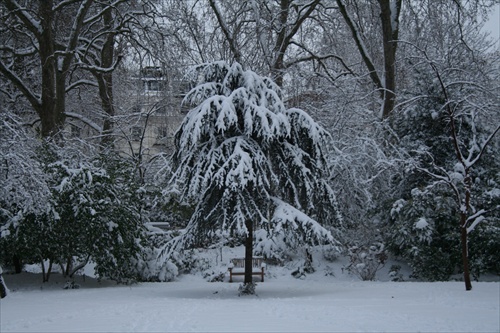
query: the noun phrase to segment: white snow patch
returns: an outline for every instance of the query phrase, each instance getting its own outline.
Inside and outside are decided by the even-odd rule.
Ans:
[[[463,164],[461,163],[456,163],[454,167],[454,171],[463,175],[465,175],[465,169]]]
[[[76,277],[74,282],[80,285],[80,289],[63,290],[64,280],[60,275],[54,274],[49,282],[42,285],[40,275],[28,274],[4,274],[4,279],[11,292],[1,302],[0,332],[226,332],[230,331],[273,332],[498,332],[500,322],[498,314],[500,310],[499,304],[500,282],[475,282],[472,291],[465,292],[463,282],[372,282],[355,280],[340,271],[337,263],[334,276],[326,276],[321,272],[306,276],[303,280],[293,278],[287,270],[282,267],[267,265],[265,283],[257,282],[257,296],[238,297],[239,283],[218,282],[210,283],[197,276],[190,275],[169,283],[143,283],[127,286],[114,284],[104,280],[99,283],[91,278]]]
[[[485,219],[485,217],[481,215],[477,217],[476,217],[473,222],[467,229],[467,233],[471,233],[479,223],[480,223]]]
[[[425,229],[429,224],[425,218],[422,217],[418,219],[418,220],[415,224],[415,228],[418,229]]]
[[[107,223],[108,225],[109,231],[112,231],[113,229],[118,227],[119,225],[111,221]]]
[[[496,188],[491,190],[487,192],[486,193],[486,194],[493,198],[496,197],[500,197],[500,189]]]
[[[462,182],[464,179],[464,177],[462,173],[454,172],[450,172],[449,174],[450,178],[455,184],[458,183]]]

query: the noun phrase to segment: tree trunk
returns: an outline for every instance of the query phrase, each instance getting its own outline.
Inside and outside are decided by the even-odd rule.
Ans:
[[[289,0],[280,0],[280,12],[278,21],[279,27],[277,34],[276,44],[274,51],[275,55],[275,59],[271,71],[272,77],[276,84],[280,87],[282,87],[283,83],[284,55],[287,47],[286,42],[287,25],[289,10]]]
[[[41,33],[38,39],[40,49],[39,51],[42,70],[41,77],[42,81],[41,102],[40,108],[37,110],[41,121],[41,137],[50,137],[59,131],[58,126],[56,113],[56,60],[54,56],[53,11],[52,13],[53,0],[41,1],[39,11],[41,19]]]
[[[105,116],[103,125],[102,142],[105,147],[113,147],[113,141],[111,136],[113,129],[113,117],[115,116],[115,112],[113,98],[113,75],[111,71],[103,72],[95,73],[99,88],[99,94],[103,110],[106,115]],[[115,54],[114,49],[115,39],[113,33],[108,33],[101,52],[101,67],[108,69],[112,67],[115,59]],[[111,31],[112,29],[113,15],[111,10],[106,10],[103,15],[103,19],[105,28]]]
[[[0,274],[0,298],[5,298],[7,295],[7,289],[4,283],[3,278],[1,272]]]
[[[43,258],[41,260],[42,277],[42,282],[46,282],[46,273],[45,266]]]
[[[466,168],[465,170],[466,174],[464,179],[465,191],[464,205],[460,209],[460,224],[461,244],[462,260],[464,279],[466,291],[472,290],[472,284],[471,284],[469,263],[468,252],[468,237],[467,224],[468,212],[470,211],[471,187],[471,178],[469,174],[469,170]]]
[[[38,1],[29,8],[25,8],[24,3],[30,3],[25,1],[21,4],[14,0],[3,0],[2,2],[11,12],[5,15],[14,15],[18,17],[23,30],[22,39],[32,39],[31,43],[38,46],[38,51],[41,81],[36,84],[25,84],[21,78],[8,68],[5,62],[0,61],[0,70],[21,92],[28,100],[40,119],[40,135],[45,138],[51,138],[60,134],[65,122],[66,82],[80,39],[80,33],[86,22],[85,17],[93,3],[93,0],[79,1],[80,5],[73,22],[68,22],[64,29],[57,27],[59,22],[69,17],[70,12],[66,12],[61,3],[55,5],[53,0]],[[71,32],[66,36],[59,36],[59,32],[66,29]],[[40,92],[36,93],[28,87],[40,88]],[[24,53],[26,49],[19,49]],[[78,1],[69,1],[70,4]],[[85,46],[91,50],[91,46]],[[59,29],[57,33],[55,29]]]
[[[49,260],[49,265],[47,270],[46,271],[44,261],[45,260],[41,259],[42,277],[42,282],[44,282],[44,283],[49,281],[49,279],[52,269],[52,264],[53,266],[52,260]]]
[[[77,267],[73,267],[69,274],[69,277],[72,278],[73,278],[74,274],[79,270],[85,267],[88,262],[90,258],[90,256],[87,256],[87,258],[76,266]]]
[[[391,114],[395,106],[395,101],[396,97],[395,93],[396,89],[396,54],[399,26],[399,15],[401,7],[401,0],[395,0],[395,6],[391,9],[391,0],[379,0],[381,12],[380,16],[382,25],[383,46],[384,56],[384,87],[382,113],[382,118],[385,119]],[[397,12],[395,13],[391,13],[393,8]]]
[[[209,4],[215,14],[220,27],[227,40],[230,49],[236,62],[243,66],[241,59],[241,53],[237,45],[237,43],[234,37],[231,33],[218,8],[214,0],[209,0]]]
[[[52,110],[53,114],[54,122],[54,126],[51,132],[51,136],[54,137],[54,134],[57,138],[61,136],[61,130],[63,130],[64,125],[65,121],[66,101],[66,82],[67,72],[63,69],[55,68],[56,72],[55,74],[56,79],[55,96],[55,105]]]
[[[49,280],[50,275],[52,270],[53,263],[52,260],[49,260],[49,266],[46,273],[46,278],[44,282],[48,282]]]
[[[384,1],[380,0],[381,12],[380,16],[382,24],[383,47],[384,55],[384,83],[383,94],[382,117],[383,119],[387,118],[394,108],[395,102],[395,59],[396,41],[392,41],[392,34],[391,13],[389,0]]]
[[[66,267],[64,271],[64,276],[67,277],[69,276],[73,269],[73,260],[72,256],[69,256],[67,259],[66,263]]]
[[[14,269],[16,274],[20,274],[22,271],[23,265],[21,259],[18,255],[14,255],[13,258]]]
[[[253,221],[247,219],[246,223],[246,227],[248,232],[247,235],[245,243],[245,268],[244,283],[245,285],[253,283],[252,282],[252,270],[253,248]]]
[[[299,10],[298,16],[294,22],[289,22],[289,14],[294,2],[289,0],[280,0],[280,13],[278,17],[278,29],[276,32],[276,41],[273,52],[274,52],[274,59],[271,70],[271,75],[274,81],[279,87],[283,87],[283,82],[284,72],[286,68],[285,59],[285,55],[288,48],[291,44],[294,36],[299,30],[305,20],[311,16],[320,1],[316,0],[312,1],[308,4],[304,5],[304,9]]]
[[[465,190],[465,194],[463,207],[460,207],[460,227],[461,239],[462,259],[464,279],[466,291],[472,290],[470,275],[469,261],[468,254],[468,240],[467,221],[469,213],[471,209],[471,191],[472,183],[468,168],[465,168],[465,175],[464,180]]]
[[[467,230],[465,226],[461,227],[461,244],[462,252],[463,272],[466,291],[472,290],[472,286],[470,276],[469,262],[468,255],[468,243]],[[465,219],[465,215],[463,214],[461,215],[464,216],[460,219]]]

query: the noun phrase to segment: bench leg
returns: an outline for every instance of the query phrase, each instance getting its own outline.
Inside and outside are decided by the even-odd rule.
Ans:
[[[262,268],[261,277],[261,282],[264,282],[264,268]]]

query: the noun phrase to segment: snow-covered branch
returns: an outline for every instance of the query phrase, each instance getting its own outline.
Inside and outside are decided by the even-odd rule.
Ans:
[[[36,111],[38,112],[40,108],[42,102],[39,96],[34,93],[17,74],[5,65],[3,61],[0,60],[0,72],[8,78],[23,94],[28,100]]]
[[[80,114],[72,112],[67,112],[64,114],[68,117],[76,119],[84,123],[99,133],[102,133],[102,127],[97,124],[91,120]]]
[[[69,92],[74,89],[78,87],[83,85],[87,85],[91,86],[98,87],[97,83],[96,82],[84,79],[82,79],[72,83],[66,87],[66,92]]]
[[[484,154],[486,149],[497,133],[498,134],[500,131],[500,123],[496,128],[481,145],[481,147],[479,152],[472,160],[472,154],[470,155],[469,156],[466,162],[466,166],[470,167],[474,166],[481,158]]]
[[[373,61],[370,56],[367,48],[364,42],[361,34],[359,30],[356,26],[351,16],[347,10],[345,5],[344,0],[336,0],[338,7],[348,26],[351,31],[352,35],[361,55],[362,58],[369,71],[370,77],[378,89],[383,89],[384,87],[383,83],[378,74]]]
[[[42,28],[39,21],[34,18],[27,9],[23,7],[15,0],[4,0],[5,4],[8,9],[14,12],[14,13],[26,26],[34,35],[38,36],[43,33]]]

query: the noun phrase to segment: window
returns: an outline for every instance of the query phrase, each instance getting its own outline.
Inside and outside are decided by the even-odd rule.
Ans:
[[[162,139],[167,138],[168,134],[168,128],[163,126],[157,128],[157,137],[158,139]]]
[[[152,92],[159,92],[164,90],[167,77],[164,74],[160,67],[155,67],[149,66],[151,67],[146,67],[141,70],[141,81],[143,85],[143,90],[145,93]]]
[[[145,91],[151,91],[156,92],[161,90],[160,87],[161,86],[160,81],[156,80],[149,80],[145,81]]]
[[[160,67],[151,66],[147,66],[141,70],[142,74],[142,76],[148,78],[163,77],[163,72]]]
[[[135,126],[131,128],[131,139],[135,141],[139,141],[141,139],[142,133],[142,128],[138,126]]]

